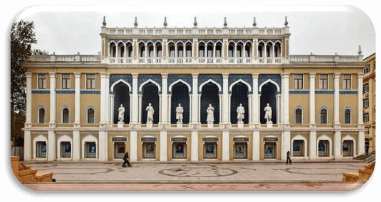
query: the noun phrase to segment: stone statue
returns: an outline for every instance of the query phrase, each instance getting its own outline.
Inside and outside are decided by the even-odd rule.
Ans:
[[[179,104],[177,108],[176,106],[176,118],[178,121],[178,123],[182,123],[183,119],[183,114],[184,110],[180,103]]]
[[[265,117],[263,118],[265,118],[267,122],[265,123],[272,123],[271,118],[272,120],[272,110],[270,106],[269,107],[269,103],[267,103],[267,105],[264,109],[265,113]]]
[[[237,118],[238,122],[242,122],[244,118],[245,109],[244,108],[241,103],[239,107],[238,106],[236,111],[237,113]]]
[[[207,109],[207,122],[210,123],[210,122],[213,123],[214,121],[214,109],[210,103],[209,106]]]
[[[118,113],[118,118],[119,122],[123,123],[122,122],[124,121],[124,117],[125,109],[122,104],[121,104],[119,108],[118,109],[119,115]]]
[[[149,103],[149,107],[148,105],[146,109],[147,113],[147,123],[152,123],[153,121],[154,110],[152,106],[151,107],[151,103]]]

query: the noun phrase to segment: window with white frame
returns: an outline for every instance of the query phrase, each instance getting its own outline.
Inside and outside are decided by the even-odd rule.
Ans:
[[[328,74],[320,74],[319,79],[319,88],[322,89],[328,89]]]
[[[321,124],[327,124],[328,122],[328,113],[327,109],[321,109],[320,115],[321,119],[319,120],[321,120]]]
[[[46,84],[47,82],[46,78],[46,74],[38,74],[38,89],[46,89]]]
[[[295,74],[294,77],[294,89],[303,89],[303,75],[301,74]]]
[[[70,89],[70,74],[62,74],[62,89]]]
[[[344,74],[343,85],[343,89],[351,89],[351,75],[349,74]]]
[[[87,74],[86,77],[86,88],[89,89],[95,89],[95,74]]]

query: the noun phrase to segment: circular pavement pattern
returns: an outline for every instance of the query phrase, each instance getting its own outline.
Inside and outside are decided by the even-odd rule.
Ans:
[[[221,177],[233,175],[238,173],[238,171],[228,168],[219,168],[215,166],[211,165],[183,165],[183,166],[176,168],[160,170],[159,173],[165,175],[169,176],[184,177]]]

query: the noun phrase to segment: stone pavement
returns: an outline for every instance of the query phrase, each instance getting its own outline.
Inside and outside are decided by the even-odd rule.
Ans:
[[[141,184],[176,184],[183,183],[201,184],[210,183],[214,184],[223,183],[313,183],[338,183],[342,181],[342,172],[354,172],[367,164],[361,163],[294,163],[290,166],[283,163],[252,163],[244,162],[223,164],[225,163],[206,163],[208,162],[197,163],[136,163],[130,168],[123,168],[120,162],[30,162],[25,164],[41,172],[53,172],[53,178],[56,179],[56,184],[62,183],[85,184],[103,183],[116,184],[130,183]]]

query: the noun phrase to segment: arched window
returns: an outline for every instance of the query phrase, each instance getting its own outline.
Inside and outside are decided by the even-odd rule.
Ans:
[[[64,108],[62,114],[63,112],[62,119],[62,123],[69,123],[69,109],[68,108]]]
[[[44,123],[45,121],[45,109],[44,108],[40,108],[39,111],[39,118],[38,123]]]
[[[300,109],[296,109],[295,114],[296,118],[295,122],[297,123],[295,124],[302,124],[302,109],[298,108]]]
[[[328,120],[327,119],[327,110],[326,109],[322,109],[320,114],[321,118],[321,124],[327,124]]]
[[[89,108],[87,111],[87,123],[94,123],[94,109],[93,108]]]
[[[345,124],[350,124],[350,118],[351,114],[350,109],[346,109],[345,112]]]

